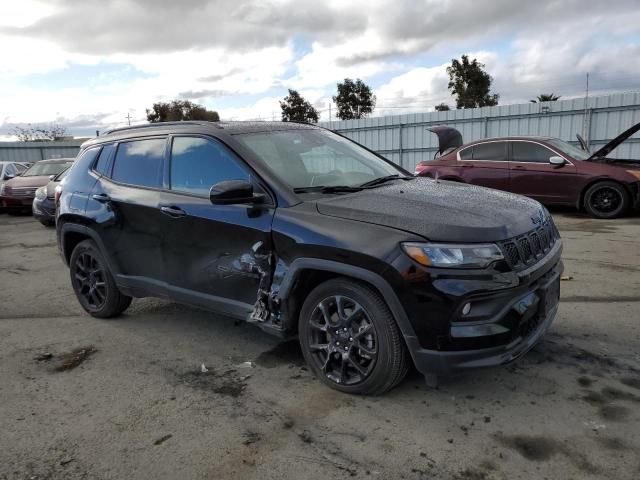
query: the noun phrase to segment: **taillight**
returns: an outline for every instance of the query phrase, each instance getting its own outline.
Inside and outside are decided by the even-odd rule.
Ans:
[[[55,187],[54,200],[56,207],[59,203],[59,201],[62,191],[62,186],[60,185],[58,185]]]

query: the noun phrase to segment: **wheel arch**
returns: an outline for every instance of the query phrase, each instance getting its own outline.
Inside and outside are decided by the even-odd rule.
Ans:
[[[68,266],[71,255],[74,249],[81,241],[89,239],[94,241],[102,254],[106,262],[109,269],[113,272],[112,263],[102,241],[97,233],[92,229],[87,226],[71,222],[63,222],[59,230],[60,246],[60,250],[66,265]]]
[[[365,283],[371,287],[379,293],[389,308],[407,344],[417,336],[399,299],[389,283],[380,275],[364,268],[329,260],[310,258],[298,258],[291,263],[278,292],[278,298],[280,302],[289,305],[287,312],[290,321],[297,320],[304,299],[300,299],[299,295],[304,292],[308,292],[316,286],[329,279],[339,277],[345,277]]]
[[[576,202],[576,207],[579,211],[584,209],[584,201],[587,190],[597,183],[604,182],[612,182],[622,186],[629,196],[633,199],[633,192],[629,186],[623,182],[613,178],[609,177],[598,177],[598,178],[590,180],[581,190]]]

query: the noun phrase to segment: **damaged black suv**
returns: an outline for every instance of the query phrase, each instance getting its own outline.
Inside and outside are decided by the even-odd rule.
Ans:
[[[59,191],[57,222],[58,246],[69,268],[72,286],[82,307],[93,316],[104,318],[120,315],[130,304],[132,297],[159,297],[201,307],[252,322],[266,331],[283,337],[298,336],[305,359],[318,377],[333,388],[350,393],[381,394],[401,382],[412,362],[431,381],[469,368],[502,364],[521,356],[539,340],[556,316],[560,284],[562,243],[550,215],[538,202],[516,195],[468,185],[416,177],[373,152],[336,133],[310,125],[272,122],[182,122],[147,125],[116,130],[85,143]]]

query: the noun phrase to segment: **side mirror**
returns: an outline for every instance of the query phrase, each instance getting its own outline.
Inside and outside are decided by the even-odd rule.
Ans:
[[[50,175],[49,178],[50,181],[53,181],[55,179],[56,175]]]
[[[256,204],[263,203],[265,198],[264,194],[254,194],[253,189],[253,185],[249,182],[242,180],[229,180],[220,182],[212,186],[209,194],[211,203],[215,205],[250,204]]]
[[[564,158],[559,156],[551,156],[549,159],[549,164],[556,166],[561,166],[565,164],[566,162]]]

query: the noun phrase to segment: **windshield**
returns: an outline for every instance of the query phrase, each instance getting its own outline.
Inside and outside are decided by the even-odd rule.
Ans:
[[[552,139],[547,142],[557,149],[565,153],[570,156],[576,160],[581,161],[587,160],[591,155],[590,153],[583,150],[565,141],[557,139]]]
[[[37,176],[43,176],[56,175],[60,173],[69,167],[73,162],[67,162],[65,163],[37,163],[35,164],[25,172],[21,175],[24,177]]]
[[[327,131],[318,129],[299,130],[294,130],[240,134],[235,137],[260,158],[280,178],[294,189],[327,186],[325,187],[340,186],[357,187],[367,182],[392,175],[407,176],[403,171],[363,148],[345,138]]]

